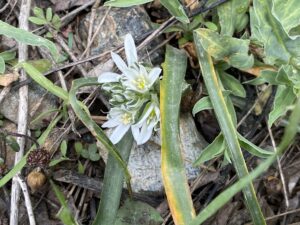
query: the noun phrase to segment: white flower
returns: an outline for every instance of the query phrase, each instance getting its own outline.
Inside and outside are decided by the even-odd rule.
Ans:
[[[155,102],[149,102],[146,106],[141,118],[137,123],[132,126],[132,133],[137,143],[137,145],[139,145],[143,144],[149,140],[155,127],[160,120],[160,112],[159,108]]]
[[[124,109],[118,108],[112,108],[109,113],[109,120],[102,125],[103,128],[115,128],[110,137],[111,142],[114,144],[118,143],[121,139],[126,133],[134,122],[135,113],[130,112]]]
[[[141,93],[145,93],[150,90],[154,83],[158,78],[161,72],[161,68],[152,68],[149,73],[145,67],[138,62],[137,52],[135,44],[133,38],[129,33],[125,37],[124,47],[125,49],[125,53],[127,61],[127,65],[120,56],[113,52],[111,52],[111,56],[117,67],[122,73],[121,77],[119,74],[111,72],[106,72],[101,74],[98,79],[98,83],[106,83],[119,82],[122,78],[124,81],[124,86],[129,89]]]
[[[157,94],[157,90],[153,86],[159,77],[162,69],[158,68],[146,69],[138,60],[137,53],[133,38],[129,33],[125,37],[125,42],[124,44],[127,64],[123,61],[121,57],[115,53],[111,52],[111,57],[122,74],[118,74],[113,72],[106,72],[101,74],[98,79],[98,82],[102,84],[102,90],[105,90],[112,98],[108,101],[112,107],[108,115],[109,120],[102,125],[103,128],[112,128],[114,129],[110,137],[110,139],[114,145],[119,142],[129,129],[131,129],[134,138],[138,145],[143,144],[148,141],[157,125],[160,120],[160,114]]]

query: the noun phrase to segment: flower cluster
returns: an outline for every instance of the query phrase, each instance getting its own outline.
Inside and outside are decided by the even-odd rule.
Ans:
[[[149,68],[142,65],[138,60],[137,53],[134,41],[131,35],[127,34],[125,37],[124,47],[127,60],[127,65],[120,56],[113,52],[111,54],[113,61],[121,72],[121,74],[110,72],[102,73],[97,80],[102,84],[102,89],[109,93],[111,97],[110,101],[111,108],[108,115],[108,121],[104,123],[102,127],[107,128],[114,128],[110,138],[113,144],[118,143],[128,130],[131,129],[134,138],[138,145],[143,144],[148,141],[152,134],[153,130],[158,129],[160,118],[160,114],[158,98],[158,92],[155,87],[155,84],[158,79],[161,72],[161,68]]]

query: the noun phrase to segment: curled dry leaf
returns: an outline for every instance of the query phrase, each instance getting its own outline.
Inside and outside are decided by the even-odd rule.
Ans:
[[[17,80],[18,80],[19,76],[19,74],[17,73],[7,73],[9,74],[0,75],[0,86],[5,86],[5,87],[9,85],[13,82]]]

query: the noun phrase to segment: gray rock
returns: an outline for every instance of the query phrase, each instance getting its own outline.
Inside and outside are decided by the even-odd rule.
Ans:
[[[159,132],[151,138],[148,142],[140,146],[134,146],[129,159],[128,168],[131,175],[131,180],[132,188],[135,193],[141,193],[145,192],[152,193],[163,193],[163,186],[161,174],[161,154],[160,135]],[[180,116],[180,133],[182,152],[182,156],[185,162],[186,174],[189,180],[196,178],[200,172],[199,168],[192,167],[192,163],[197,159],[201,152],[207,144],[203,137],[199,133],[196,128],[193,118],[188,112]],[[107,156],[107,152],[100,152],[106,162]]]
[[[101,29],[97,37],[93,43],[91,47],[91,55],[96,55],[113,49],[122,45],[124,41],[124,37],[128,32],[133,36],[136,41],[143,37],[144,39],[146,34],[152,30],[151,22],[149,17],[145,10],[141,7],[119,8],[114,7],[110,9],[110,10],[101,27]],[[89,27],[90,19],[90,14],[88,14],[81,22],[79,27],[81,39],[85,42],[87,39]],[[109,7],[100,7],[97,9],[96,16],[94,23],[93,32],[94,33],[101,22]],[[144,56],[146,60],[150,58],[147,56],[147,52],[152,48],[157,45],[158,41],[154,42],[145,49],[139,52],[138,53],[140,57]],[[155,64],[161,57],[162,51],[158,51],[151,55],[151,62]],[[103,63],[103,61],[98,60],[97,63]]]
[[[36,110],[32,117],[29,117],[29,122],[37,116],[50,110],[58,108],[57,103],[58,101],[56,97],[51,94],[47,94],[45,90],[35,83],[31,83],[29,86],[29,111],[30,115],[34,110]],[[18,120],[18,116],[19,94],[19,90],[11,90],[6,96],[3,101],[0,105],[0,112],[4,117],[17,124]],[[43,121],[38,121],[40,122],[33,125],[29,124],[31,129],[41,128],[49,123],[43,123]],[[47,120],[51,120],[53,113],[51,113],[46,116]]]

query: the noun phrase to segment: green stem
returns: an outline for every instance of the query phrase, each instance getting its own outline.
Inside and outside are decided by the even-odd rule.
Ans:
[[[111,154],[109,154],[105,171],[103,189],[101,193],[101,199],[97,214],[95,219],[92,225],[109,225],[113,224],[117,214],[117,211],[119,207],[122,190],[123,184],[124,173],[120,165]],[[124,161],[126,162],[128,161],[133,142],[133,138],[130,130],[116,146],[117,149]]]

